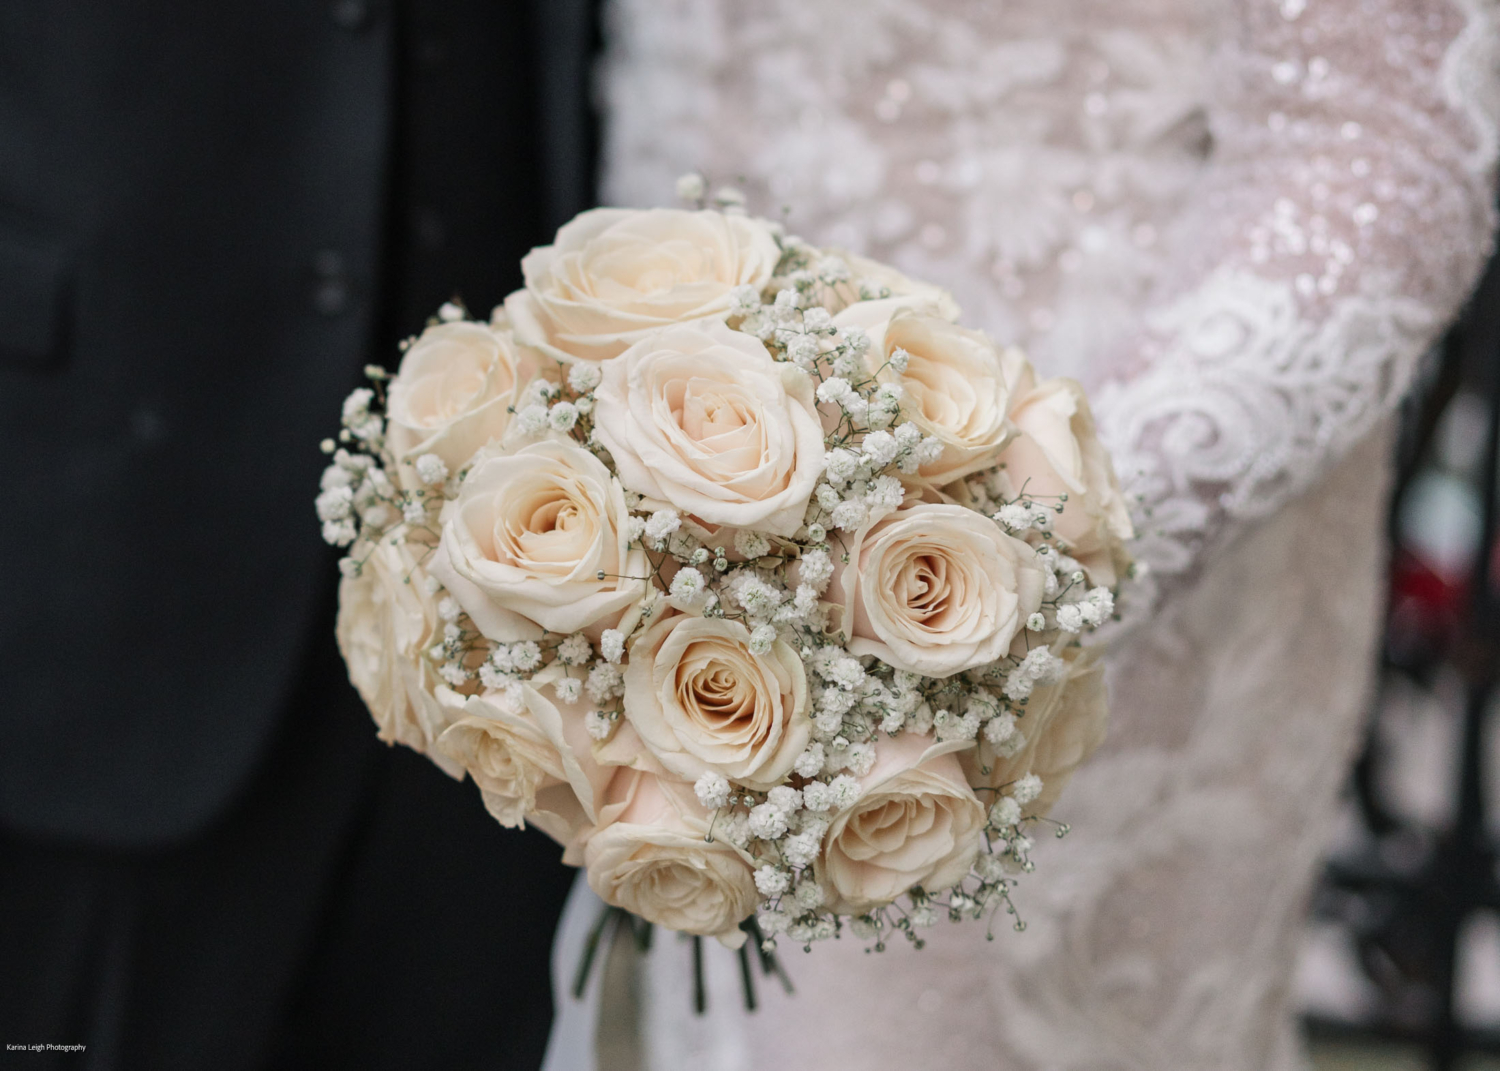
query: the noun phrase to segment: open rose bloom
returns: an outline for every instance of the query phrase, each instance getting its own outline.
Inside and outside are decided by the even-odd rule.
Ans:
[[[960,325],[951,296],[880,265],[810,247],[747,214],[702,210],[588,211],[524,261],[526,285],[484,321],[451,304],[403,349],[401,365],[350,396],[316,504],[326,540],[345,548],[337,635],[351,674],[385,740],[420,750],[452,776],[471,779],[498,822],[543,828],[604,900],[656,924],[738,945],[747,934],[805,944],[848,929],[879,947],[897,930],[910,939],[938,917],[989,918],[1008,910],[1040,819],[1103,736],[1107,714],[1099,650],[1086,636],[1113,616],[1116,586],[1130,574],[1131,518],[1082,390],[1074,381],[1040,379],[1022,352]]]

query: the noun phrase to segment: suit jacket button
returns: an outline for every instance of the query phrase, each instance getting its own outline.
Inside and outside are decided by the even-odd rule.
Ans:
[[[320,250],[313,257],[313,282],[310,295],[312,307],[319,314],[331,317],[340,315],[348,309],[351,297],[351,289],[343,256],[335,250]]]

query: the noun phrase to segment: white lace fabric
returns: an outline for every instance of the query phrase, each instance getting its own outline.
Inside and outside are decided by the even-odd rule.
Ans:
[[[954,290],[968,323],[1028,349],[1042,374],[1073,374],[1085,382],[1135,508],[1151,576],[1136,607],[1170,596],[1155,620],[1112,655],[1113,729],[1101,752],[1075,776],[1058,809],[1074,834],[1042,848],[1019,898],[1031,927],[1025,934],[939,924],[926,951],[867,956],[850,940],[786,954],[800,993],[753,1017],[740,1012],[731,968],[705,1019],[690,1015],[684,963],[665,949],[646,964],[644,1048],[652,1068],[761,1068],[807,1062],[845,1068],[929,1067],[1053,1071],[1228,1071],[1296,1065],[1286,1002],[1300,916],[1358,724],[1377,630],[1386,436],[1373,435],[1468,292],[1489,249],[1500,94],[1495,0],[612,0],[607,27],[605,193],[618,204],[666,203],[677,174],[694,169],[746,189],[752,205],[812,241],[858,250]]]

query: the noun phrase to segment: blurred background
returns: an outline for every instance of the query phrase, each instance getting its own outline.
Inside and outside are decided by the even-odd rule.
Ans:
[[[1450,332],[1403,409],[1396,488],[1390,512],[1389,594],[1384,642],[1364,748],[1346,791],[1340,827],[1312,906],[1296,986],[1317,1071],[1358,1068],[1373,1071],[1500,1070],[1500,854],[1500,692],[1496,689],[1500,548],[1496,530],[1497,430],[1500,426],[1500,270],[1493,261],[1463,320]]]

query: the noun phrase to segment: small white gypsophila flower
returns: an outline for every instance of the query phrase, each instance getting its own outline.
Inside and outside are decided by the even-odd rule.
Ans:
[[[747,315],[759,309],[762,303],[759,293],[753,285],[747,284],[742,284],[730,290],[730,309],[731,315]]]
[[[800,367],[810,369],[817,359],[820,352],[819,345],[814,337],[807,335],[798,335],[789,341],[787,348],[787,358]]]
[[[832,558],[826,550],[817,549],[804,552],[799,559],[799,580],[803,583],[811,585],[816,591],[820,592],[825,589],[835,570]]]
[[[461,638],[462,634],[461,628],[455,623],[449,622],[444,627],[443,632],[446,641],[455,642]]]
[[[864,776],[870,772],[876,760],[876,752],[874,746],[867,742],[858,742],[850,745],[847,749],[845,762],[848,768],[852,770],[856,776]]]
[[[570,635],[559,644],[557,651],[558,658],[566,665],[573,666],[582,665],[588,662],[593,656],[593,650],[588,637],[581,632],[577,632]]]
[[[897,347],[891,354],[889,358],[889,363],[894,370],[898,373],[903,373],[907,370],[910,359],[910,353],[903,348]]]
[[[319,494],[315,500],[315,507],[318,519],[325,522],[338,521],[350,516],[353,508],[353,491],[347,486],[331,488]]]
[[[803,322],[805,330],[811,333],[818,334],[830,332],[832,327],[831,315],[828,310],[820,306],[815,306],[806,310],[803,315]]]
[[[1057,628],[1069,633],[1079,633],[1084,626],[1084,613],[1079,604],[1066,604],[1058,606],[1056,613]]]
[[[1026,628],[1030,631],[1043,631],[1046,627],[1046,621],[1044,616],[1040,611],[1032,613],[1027,619]]]
[[[757,627],[750,632],[749,647],[751,653],[758,656],[768,654],[771,650],[777,636],[774,626],[765,624]]]
[[[1032,511],[1026,506],[1020,503],[1011,503],[1001,507],[992,518],[1010,531],[1022,531],[1031,527],[1033,519]]]
[[[879,724],[879,730],[889,735],[894,735],[902,729],[906,720],[906,713],[899,709],[891,708],[885,712]]]
[[[832,255],[825,255],[816,262],[813,269],[819,280],[827,286],[834,286],[851,278],[848,264],[843,258]]]
[[[1034,689],[1035,680],[1019,667],[1010,672],[1007,676],[1003,688],[1003,694],[1008,698],[1014,701],[1019,701],[1028,698]]]
[[[868,941],[878,937],[879,929],[874,920],[867,916],[855,916],[849,920],[850,929],[856,938],[863,941]]]
[[[941,712],[934,718],[938,741],[965,740],[973,740],[978,734],[980,723],[978,713],[972,710],[961,716],[945,711]]]
[[[807,526],[807,539],[813,543],[822,543],[826,538],[826,529],[824,525],[818,523],[814,523]]]
[[[1036,774],[1027,774],[1016,781],[1012,787],[1012,795],[1020,805],[1024,805],[1033,801],[1040,795],[1043,785],[1042,781]]]
[[[624,652],[624,634],[616,629],[605,629],[601,636],[600,647],[602,656],[610,663],[618,663]]]
[[[805,831],[786,837],[782,843],[782,851],[786,862],[795,867],[805,867],[811,865],[818,857],[820,853],[822,831],[804,830]]]
[[[347,424],[361,423],[368,415],[370,403],[374,400],[374,392],[368,388],[357,388],[350,393],[344,401],[341,414],[343,422]]]
[[[728,802],[730,791],[730,784],[723,775],[715,771],[705,771],[694,784],[695,793],[701,805],[709,810],[716,810],[722,807]]]
[[[451,687],[458,687],[464,684],[470,677],[469,672],[456,662],[446,662],[437,669],[439,674]]]
[[[739,553],[747,559],[757,559],[769,553],[771,545],[769,540],[764,534],[748,529],[742,529],[736,532],[734,539],[734,546]]]
[[[1103,587],[1093,587],[1088,592],[1085,601],[1094,607],[1096,624],[1108,619],[1114,613],[1114,597],[1110,589]]]
[[[863,453],[871,460],[872,466],[876,469],[884,468],[894,460],[900,449],[894,435],[886,431],[875,431],[866,435],[861,445]]]
[[[681,519],[676,510],[670,509],[662,509],[652,513],[646,523],[644,533],[647,539],[655,544],[664,544],[668,537],[680,529]]]
[[[645,533],[646,521],[640,517],[632,516],[625,521],[624,532],[627,542],[632,543],[640,541]]]
[[[991,744],[997,746],[1005,744],[1008,740],[1016,734],[1016,720],[1013,714],[1009,712],[1005,712],[996,716],[986,723],[983,730],[985,739]]]
[[[833,487],[826,483],[822,483],[817,486],[815,494],[818,504],[825,510],[831,511],[841,503],[842,497]]]
[[[757,924],[762,933],[769,938],[786,932],[792,923],[793,917],[788,913],[783,911],[763,908],[757,914]]]
[[[828,404],[842,404],[844,400],[854,393],[848,380],[842,377],[834,376],[823,381],[819,386],[816,393],[818,401]]]
[[[823,710],[813,716],[814,734],[820,741],[831,741],[841,728],[843,717],[842,713],[836,710]],[[825,760],[825,768],[829,760]]]
[[[560,401],[551,406],[548,413],[548,421],[551,428],[555,431],[565,433],[572,430],[578,419],[578,409],[572,402]]]
[[[730,586],[736,600],[749,614],[756,616],[769,615],[783,600],[784,596],[767,582],[748,572],[741,572]]]
[[[813,880],[804,880],[797,885],[794,892],[794,897],[798,905],[805,910],[814,910],[824,903],[825,895],[821,886]]]
[[[614,723],[608,715],[598,710],[590,710],[585,716],[584,723],[586,731],[591,738],[597,741],[602,741],[607,739],[613,731]]]
[[[726,185],[718,188],[714,193],[714,201],[722,208],[731,208],[742,207],[746,202],[746,196],[738,188]]]
[[[362,570],[362,564],[358,561],[350,557],[344,557],[339,559],[338,566],[340,572],[344,577],[353,578],[359,576]]]
[[[1016,669],[1034,680],[1045,683],[1054,682],[1060,678],[1066,667],[1066,662],[1046,648],[1035,648],[1027,653]]]
[[[1005,869],[1003,862],[991,854],[983,853],[976,859],[974,870],[983,882],[990,883],[998,882],[1004,877]]]
[[[687,172],[676,179],[675,188],[676,195],[681,201],[694,202],[700,201],[706,194],[706,183],[704,178],[699,172]]]
[[[799,809],[803,803],[803,797],[800,791],[788,785],[781,785],[771,788],[767,794],[767,802],[789,814]]]
[[[860,793],[859,783],[855,778],[845,774],[841,774],[828,783],[833,796],[834,808],[838,810],[845,810],[858,800]]]
[[[442,585],[438,578],[429,575],[423,582],[423,590],[430,596],[436,595],[438,591],[442,590]]]
[[[541,652],[537,643],[533,641],[521,641],[509,645],[510,651],[510,659],[515,668],[523,672],[527,672],[536,669],[541,663]]]
[[[494,663],[487,661],[479,667],[478,676],[485,688],[499,691],[517,683],[517,679],[514,674],[498,668]]]
[[[833,362],[832,369],[835,375],[846,377],[852,376],[860,367],[859,360],[846,349],[838,353]]]
[[[892,511],[899,507],[904,498],[905,490],[897,478],[888,475],[876,477],[865,494],[864,501],[870,510]]]
[[[871,341],[868,335],[863,329],[856,326],[846,326],[839,331],[839,338],[852,354],[857,356],[865,353],[870,347]]]
[[[812,777],[821,771],[825,760],[824,746],[815,742],[808,745],[796,761],[793,768],[796,773],[804,777]]]
[[[573,364],[569,369],[567,379],[569,386],[575,393],[586,394],[594,390],[602,380],[602,372],[599,366],[593,362],[581,361]]]
[[[827,667],[826,676],[841,687],[849,691],[857,689],[865,682],[866,673],[860,662],[855,658],[846,655],[833,659]]]
[[[596,703],[604,703],[623,694],[623,674],[617,666],[603,662],[598,662],[591,668],[585,683],[585,690]]]
[[[1021,806],[1014,798],[1007,796],[998,798],[991,807],[989,813],[989,820],[996,828],[1003,829],[1013,826],[1022,818]]]
[[[553,682],[553,690],[559,701],[570,704],[576,702],[582,693],[583,683],[581,679],[574,677],[563,677]]]
[[[448,478],[449,472],[447,465],[438,455],[431,453],[424,453],[416,459],[414,467],[419,479],[425,484],[429,485],[440,484]]]
[[[456,600],[449,596],[439,601],[437,605],[438,618],[446,622],[454,622],[461,615],[462,609]]]
[[[754,873],[754,879],[757,889],[763,897],[770,898],[777,897],[786,892],[791,883],[791,874],[783,868],[768,863],[757,868]]]
[[[831,520],[834,527],[843,530],[850,530],[857,529],[865,523],[869,516],[869,508],[861,501],[856,499],[842,500],[832,511]]]
[[[322,527],[322,537],[328,544],[341,547],[350,545],[357,537],[357,531],[352,521],[346,519],[335,521],[326,521]]]
[[[886,383],[880,385],[876,390],[871,403],[893,413],[898,411],[905,392],[901,385],[896,383]]]
[[[439,307],[438,318],[444,322],[455,322],[464,319],[465,311],[462,306],[450,300]]]
[[[403,520],[410,525],[420,525],[426,520],[427,507],[424,499],[413,497],[406,500],[402,507]]]
[[[833,805],[833,796],[829,785],[823,782],[814,780],[804,785],[802,789],[803,804],[809,811],[820,812],[828,810]]]
[[[827,452],[824,458],[825,471],[831,482],[845,483],[854,478],[859,471],[859,457],[851,451],[843,448],[836,448]]]
[[[515,425],[522,434],[533,437],[540,435],[545,431],[548,425],[548,416],[547,409],[541,404],[532,404],[522,407],[516,414]]]
[[[769,803],[761,803],[752,808],[749,814],[749,829],[752,835],[762,840],[777,840],[787,832],[788,825],[786,813]]]
[[[324,469],[320,479],[320,489],[326,491],[338,487],[348,487],[352,483],[353,477],[349,470],[337,464],[331,464]]]
[[[696,607],[706,598],[707,586],[704,576],[698,569],[691,567],[684,567],[676,573],[669,587],[669,596],[689,607]]]

